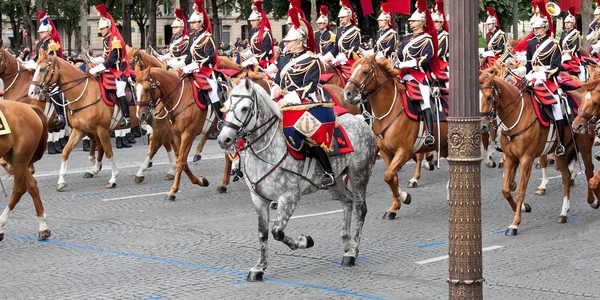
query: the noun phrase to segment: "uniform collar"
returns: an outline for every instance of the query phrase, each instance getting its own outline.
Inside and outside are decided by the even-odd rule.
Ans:
[[[306,50],[307,49],[303,50],[297,53],[291,54],[291,57],[294,58],[298,57],[304,54],[305,52],[306,54]]]
[[[542,43],[544,41],[548,38],[548,35],[544,35],[542,38],[538,38],[536,37],[538,41],[538,43]]]

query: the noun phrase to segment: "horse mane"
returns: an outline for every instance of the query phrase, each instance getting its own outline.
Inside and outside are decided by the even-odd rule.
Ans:
[[[280,119],[282,119],[282,115],[279,106],[276,102],[272,100],[271,96],[258,84],[247,78],[241,80],[239,84],[231,91],[230,95],[239,90],[243,90],[250,91],[251,87],[258,95],[258,100],[262,101],[268,109]]]
[[[218,68],[221,69],[229,69],[239,71],[243,70],[241,66],[237,64],[228,57],[226,56],[219,56],[219,63]]]
[[[375,59],[375,55],[370,55],[372,56],[366,56],[357,60],[354,64],[352,71],[353,72],[355,67],[359,65],[367,63],[367,64],[371,64],[376,63],[382,71],[386,73],[388,76],[393,77],[397,77],[400,71],[394,68],[393,65],[390,60],[386,58],[382,58],[377,60]]]

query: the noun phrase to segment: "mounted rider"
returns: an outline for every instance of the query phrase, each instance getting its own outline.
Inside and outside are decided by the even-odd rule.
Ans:
[[[273,74],[278,70],[274,63],[275,61],[274,50],[274,42],[270,23],[262,6],[262,0],[253,0],[252,11],[248,19],[251,24],[253,32],[250,41],[250,51],[246,50],[242,54],[246,60],[241,65],[245,67],[253,65],[257,65],[264,71],[269,74]]]
[[[436,5],[432,9],[432,18],[436,27],[438,43],[438,58],[440,61],[440,68],[437,70],[432,70],[437,80],[447,88],[449,88],[449,77],[448,79],[449,68],[448,64],[449,60],[449,27],[444,11],[444,5],[443,0],[436,0]]]
[[[580,47],[581,37],[580,33],[576,27],[575,8],[570,6],[569,12],[565,18],[563,23],[564,23],[566,29],[562,34],[560,40],[560,44],[562,51],[561,69],[570,73],[570,74],[578,76],[580,81],[586,81],[586,72],[585,68],[581,63]]]
[[[565,153],[564,126],[563,113],[559,95],[562,92],[557,82],[561,60],[560,48],[557,42],[550,36],[554,29],[552,22],[551,17],[544,8],[544,4],[541,0],[538,4],[540,6],[541,16],[536,18],[533,23],[533,27],[535,38],[528,41],[527,56],[527,62],[526,66],[515,69],[515,73],[522,73],[528,72],[525,78],[533,87],[534,91],[542,91],[541,93],[535,92],[536,95],[541,94],[549,94],[553,96],[552,100],[542,97],[537,97],[542,104],[551,105],[559,138],[559,143],[556,148],[555,152],[556,156],[563,156]]]
[[[36,56],[31,60],[25,62],[25,67],[30,70],[34,70],[37,69],[37,61],[42,50],[47,52],[50,55],[54,55],[63,58],[61,40],[57,30],[52,21],[45,12],[39,11],[38,14],[38,19],[40,23],[38,30],[40,37],[36,44]],[[59,90],[59,86],[57,85],[52,88],[50,93],[56,112],[56,117],[54,120],[54,124],[55,128],[63,127],[66,123],[63,104],[63,95]]]
[[[488,31],[486,35],[486,40],[487,46],[484,52],[480,55],[484,60],[484,68],[488,68],[494,66],[495,61],[501,57],[505,53],[506,49],[506,36],[504,32],[500,29],[501,27],[499,19],[495,12],[493,7],[489,6],[487,7],[488,17],[485,22],[487,27]]]
[[[181,70],[186,74],[193,73],[197,82],[208,82],[209,87],[200,85],[200,89],[207,93],[215,110],[220,118],[220,102],[217,78],[214,71],[218,62],[218,55],[212,33],[212,27],[207,13],[204,7],[203,0],[195,0],[194,8],[194,12],[188,21],[194,31],[190,38],[191,44],[189,52],[185,60],[186,65]]]
[[[418,0],[418,8],[409,19],[411,29],[413,33],[403,37],[398,55],[400,62],[397,66],[401,71],[400,74],[404,81],[417,83],[423,100],[420,105],[426,123],[427,131],[424,141],[424,146],[433,146],[435,140],[433,134],[433,117],[431,107],[431,70],[438,67],[437,50],[437,37],[434,24],[429,11],[426,5],[426,0]]]
[[[600,52],[600,0],[596,0],[597,6],[593,13],[594,18],[592,22],[589,26],[588,33],[586,37],[587,41],[590,43],[592,51],[590,53],[591,56],[595,56],[597,57]]]
[[[328,12],[328,6],[322,5],[320,8],[320,15],[316,22],[317,24],[318,30],[315,34],[315,37],[317,45],[317,53],[322,57],[327,56],[332,58],[328,60],[331,60],[334,58],[332,52],[335,46],[336,36],[331,30]]]
[[[350,60],[352,57],[352,53],[358,54],[360,50],[361,40],[361,34],[360,30],[356,25],[356,18],[349,0],[341,0],[341,8],[338,15],[339,21],[339,27],[337,28],[336,39],[332,54],[335,58],[335,62],[339,62],[341,64],[347,64],[352,66],[354,61]]]
[[[389,59],[392,63],[396,61],[397,57],[396,49],[397,41],[398,40],[396,31],[394,29],[394,21],[388,6],[388,2],[386,2],[381,4],[381,13],[378,18],[378,23],[379,29],[377,33],[377,38],[375,47],[378,54],[376,55]]]
[[[320,76],[319,58],[313,52],[316,48],[316,43],[314,39],[314,34],[309,22],[305,18],[300,19],[296,8],[292,8],[288,11],[294,25],[287,34],[283,40],[288,54],[280,60],[281,66],[277,74],[274,79],[274,85],[272,89],[272,96],[282,108],[291,105],[295,105],[320,102],[316,94]],[[335,177],[327,154],[321,145],[316,145],[310,148],[310,151],[319,162],[324,172],[321,182],[323,187],[329,187],[335,185]]]
[[[181,69],[185,64],[185,60],[189,53],[190,44],[190,40],[187,23],[182,9],[178,8],[175,11],[175,19],[171,25],[173,36],[170,43],[168,53],[158,57],[159,61],[165,62],[172,68]]]
[[[96,8],[100,15],[100,19],[98,24],[98,28],[103,38],[103,49],[102,56],[91,61],[97,65],[89,70],[90,75],[101,73],[102,80],[109,82],[115,79],[116,90],[116,94],[118,98],[119,106],[123,114],[123,118],[120,124],[123,127],[130,127],[131,123],[130,117],[129,106],[125,91],[127,87],[130,71],[128,67],[127,58],[126,44],[117,27],[112,17],[108,12],[104,4],[99,4]]]

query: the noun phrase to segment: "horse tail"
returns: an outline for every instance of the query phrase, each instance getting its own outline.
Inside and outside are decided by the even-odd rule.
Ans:
[[[41,121],[43,125],[43,130],[38,145],[30,163],[32,164],[40,160],[42,157],[45,151],[47,146],[48,130],[48,122],[46,117],[42,110],[39,108],[34,106],[30,106],[33,110],[37,114]]]

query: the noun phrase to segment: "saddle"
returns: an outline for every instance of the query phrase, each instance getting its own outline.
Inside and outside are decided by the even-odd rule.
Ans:
[[[310,146],[319,146],[325,149],[329,156],[333,156],[353,152],[354,149],[345,131],[341,125],[337,123],[337,115],[334,111],[333,104],[313,104],[294,105],[286,107],[282,109],[282,119],[283,131],[289,153],[296,159],[301,160],[310,155],[307,145]]]
[[[424,100],[419,87],[418,82],[414,81],[405,81],[406,88],[406,92],[401,94],[402,96],[406,114],[413,120],[418,121],[423,120],[421,109],[419,102]],[[440,94],[438,104],[435,100],[432,92],[431,103],[432,111],[434,122],[446,122],[449,115],[449,103],[447,97],[449,94],[449,90],[445,88],[439,88]]]
[[[100,81],[102,98],[106,105],[107,105],[113,108],[115,104],[119,105],[118,98],[116,94],[116,78],[112,73],[106,72],[100,76]],[[135,98],[134,87],[128,83],[125,92],[128,102],[129,106],[135,106]]]
[[[200,68],[200,72],[195,72],[187,75],[191,84],[196,88],[193,89],[194,95],[194,99],[199,108],[203,110],[207,110],[207,105],[211,104],[211,101],[208,92],[212,91],[212,88],[209,83],[209,79],[210,73],[214,69],[207,68]],[[221,103],[223,103],[225,98],[226,88],[225,91],[220,84],[217,84],[219,97]],[[215,78],[217,78],[217,81],[221,80],[224,81],[222,73],[214,70]]]
[[[536,113],[538,119],[543,127],[549,127],[551,121],[555,121],[553,115],[551,105],[545,104],[541,101],[539,97],[547,97],[552,96],[553,103],[557,103],[552,94],[546,95],[550,92],[545,88],[543,92],[541,88],[530,87],[529,90]],[[566,119],[571,124],[577,114],[579,107],[579,103],[569,91],[575,89],[579,88],[580,84],[568,78],[565,77],[558,80],[560,86],[566,96],[566,103],[562,103],[563,113],[566,113]]]

